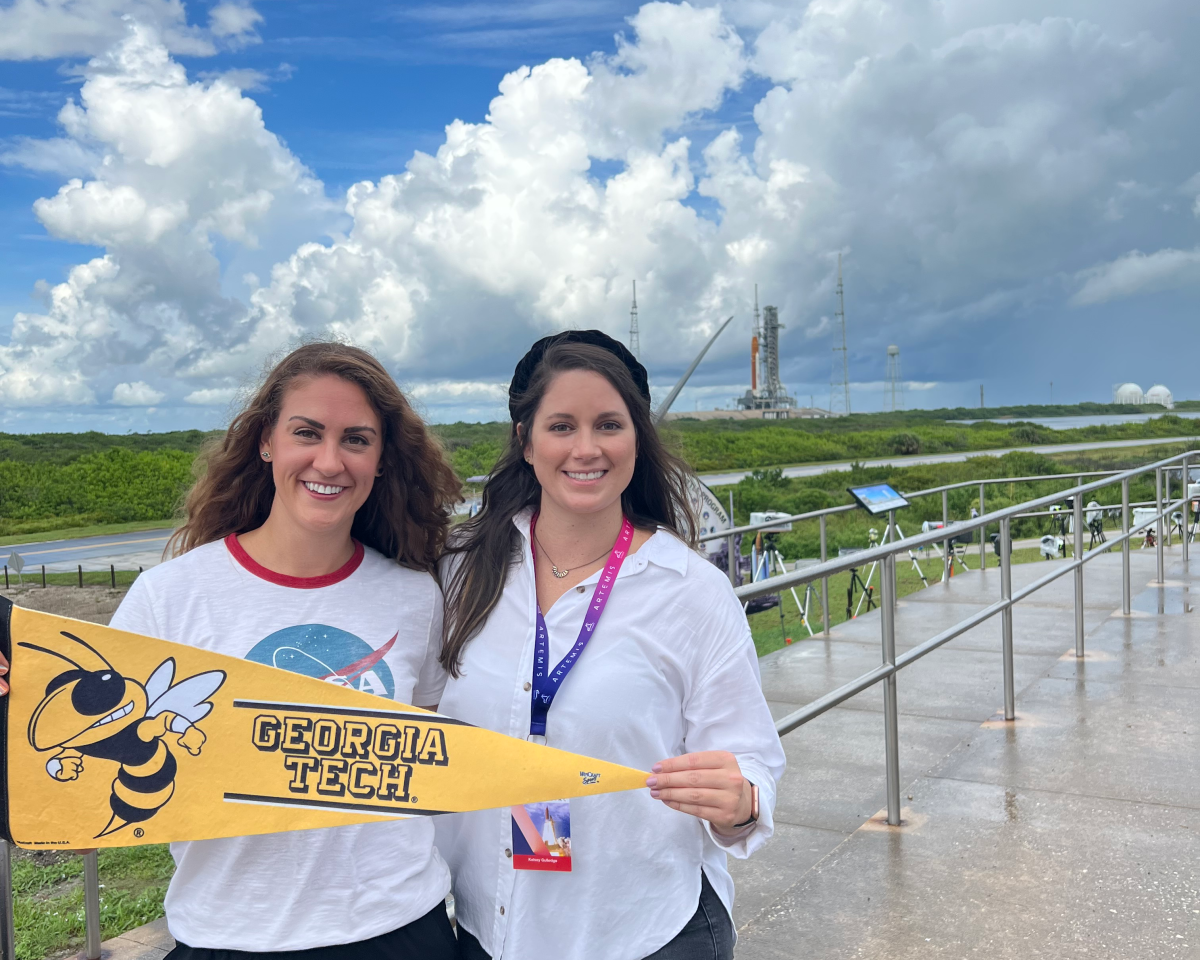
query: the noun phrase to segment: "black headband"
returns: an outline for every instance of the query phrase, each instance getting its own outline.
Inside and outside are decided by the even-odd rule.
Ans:
[[[599,347],[615,355],[628,369],[639,392],[649,404],[651,399],[647,370],[623,344],[598,330],[570,330],[538,340],[516,366],[509,389],[509,408],[511,418],[516,419],[515,408],[520,398],[527,390],[535,370],[543,358],[547,349],[558,344],[571,343],[580,343]]]

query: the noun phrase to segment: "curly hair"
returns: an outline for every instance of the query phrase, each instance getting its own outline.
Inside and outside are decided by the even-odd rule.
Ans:
[[[380,362],[365,350],[335,342],[312,342],[293,350],[272,368],[245,407],[233,419],[224,437],[206,444],[197,460],[197,480],[185,501],[186,520],[170,539],[167,550],[174,556],[234,533],[243,533],[260,527],[269,516],[275,493],[272,471],[260,458],[260,439],[276,425],[285,394],[299,382],[330,374],[361,388],[379,417],[382,427],[381,473],[353,520],[352,537],[404,566],[434,573],[450,524],[450,507],[461,499],[461,486],[441,447]]]

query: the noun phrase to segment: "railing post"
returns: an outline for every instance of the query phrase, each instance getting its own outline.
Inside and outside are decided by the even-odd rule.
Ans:
[[[1182,462],[1181,478],[1182,484],[1182,495],[1183,501],[1181,511],[1181,540],[1182,560],[1185,566],[1188,564],[1189,554],[1188,534],[1189,526],[1189,508],[1190,502],[1188,494],[1189,488],[1189,464],[1186,456]]]
[[[828,593],[828,576],[822,578],[821,585],[821,591],[823,622],[823,630],[825,637],[830,635],[830,623]],[[819,518],[820,532],[820,559],[823,564],[827,559],[827,532],[826,517],[823,513]]]
[[[1124,615],[1128,616],[1131,612],[1131,577],[1130,573],[1131,545],[1130,540],[1127,536],[1122,545],[1122,610]],[[1129,479],[1127,478],[1122,481],[1121,487],[1122,507],[1122,534],[1128,534],[1130,529],[1129,484]]]
[[[1000,554],[1001,598],[1011,602],[1002,612],[1002,645],[1005,719],[1011,721],[1015,719],[1015,703],[1013,649],[1013,623],[1011,569],[1011,546],[1010,521],[1008,517],[1001,519],[999,540]]]
[[[1163,584],[1165,577],[1164,546],[1163,541],[1163,521],[1161,516],[1156,519],[1157,582]],[[1159,467],[1156,471],[1156,505],[1155,510],[1156,514],[1161,514],[1163,498],[1163,469]]]
[[[15,929],[13,911],[13,892],[11,866],[11,847],[7,841],[0,839],[0,960],[15,960]]]
[[[898,711],[896,677],[894,672],[883,680],[884,699],[887,807],[887,821],[889,825],[899,826],[901,819],[898,729]],[[882,561],[883,568],[881,580],[882,600],[880,608],[882,632],[882,658],[885,665],[895,665],[895,623],[894,614],[895,554],[889,554]]]
[[[84,890],[86,933],[86,960],[98,960],[101,956],[101,935],[99,893],[98,854],[95,850],[84,856]]]
[[[948,586],[949,579],[952,574],[952,560],[950,552],[951,545],[951,541],[948,537],[943,543],[943,582]],[[943,530],[947,530],[949,522],[948,497],[948,491],[943,490],[942,495],[942,510]]]
[[[732,586],[737,587],[737,582],[736,572],[737,568],[737,559],[735,555],[735,538],[732,534],[727,538],[728,548],[728,575]]]
[[[889,526],[888,533],[889,542],[894,544],[897,540],[898,536],[898,530],[895,519],[895,511],[891,509],[888,513],[888,522]],[[896,579],[895,563],[892,566],[892,597],[893,607],[898,601],[898,587]]]
[[[1160,506],[1159,510],[1168,509],[1171,501],[1171,475],[1169,470],[1163,470],[1162,473],[1164,481],[1164,500],[1165,506]],[[1170,548],[1172,541],[1171,526],[1169,512],[1165,524],[1165,545]]]
[[[1074,498],[1073,524],[1074,528],[1074,560],[1078,565],[1074,571],[1075,601],[1075,649],[1076,657],[1084,657],[1084,572],[1081,560],[1083,553],[1083,520],[1082,497],[1077,491]]]
[[[982,572],[986,567],[986,525],[979,527],[980,549],[980,568]],[[981,517],[986,512],[985,505],[985,485],[980,482],[979,493],[979,512]]]

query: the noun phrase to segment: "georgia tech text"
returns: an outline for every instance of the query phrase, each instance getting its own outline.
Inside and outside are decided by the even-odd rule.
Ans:
[[[290,778],[288,789],[292,794],[305,795],[311,792],[324,797],[352,797],[358,800],[408,802],[410,782],[414,764],[445,766],[449,763],[443,730],[436,726],[398,725],[390,722],[370,723],[364,720],[263,713],[254,718],[251,735],[252,744],[263,753],[281,753],[283,766]]]

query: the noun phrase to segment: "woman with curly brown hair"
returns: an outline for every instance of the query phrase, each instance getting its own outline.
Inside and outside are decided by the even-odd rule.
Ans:
[[[312,343],[295,350],[277,364],[219,442],[202,454],[203,473],[187,499],[187,519],[172,540],[175,557],[138,578],[112,621],[113,626],[263,663],[412,704],[436,705],[445,677],[437,661],[442,633],[442,596],[432,573],[449,525],[449,506],[460,497],[458,479],[382,364],[363,350],[335,343]],[[418,818],[277,834],[172,844],[177,867],[165,900],[168,925],[177,942],[172,960],[229,960],[264,953],[291,958],[450,958],[456,943],[443,904],[450,885],[448,869],[434,848],[431,820]]]

